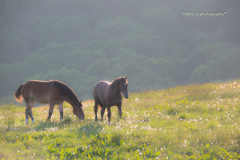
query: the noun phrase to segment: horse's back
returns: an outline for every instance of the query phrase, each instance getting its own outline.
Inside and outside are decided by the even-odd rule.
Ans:
[[[26,99],[31,98],[40,103],[49,103],[51,95],[52,95],[55,90],[54,91],[53,85],[51,81],[44,81],[32,80],[27,82],[26,82],[22,89],[22,94],[25,100],[28,100]]]
[[[31,80],[27,82],[26,82],[23,87],[23,89],[34,90],[38,89],[41,90],[47,90],[45,89],[51,85],[51,81],[41,81],[35,80]]]

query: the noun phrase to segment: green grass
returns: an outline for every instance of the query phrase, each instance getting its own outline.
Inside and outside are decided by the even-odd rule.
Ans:
[[[72,107],[68,104],[64,102],[64,119],[60,123],[60,116],[56,106],[50,123],[46,121],[48,114],[48,106],[32,108],[34,117],[37,122],[28,126],[24,125],[25,119],[25,107],[21,107],[12,105],[4,105],[0,106],[0,159],[107,159],[180,159],[187,159],[191,160],[198,159],[206,160],[217,159],[239,159],[240,149],[240,129],[239,125],[240,119],[240,82],[237,80],[233,82],[218,84],[195,84],[184,86],[180,86],[158,91],[149,91],[137,93],[130,93],[129,99],[124,99],[122,108],[123,112],[122,120],[118,116],[117,106],[111,108],[112,113],[111,124],[107,124],[107,112],[104,116],[104,121],[94,122],[93,100],[83,102],[84,110],[86,117],[86,121],[79,121],[72,113]],[[100,117],[100,111],[97,116]]]

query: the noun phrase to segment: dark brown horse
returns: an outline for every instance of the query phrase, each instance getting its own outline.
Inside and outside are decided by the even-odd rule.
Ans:
[[[118,108],[118,113],[121,119],[122,113],[121,107],[122,105],[122,94],[120,93],[123,93],[124,97],[127,98],[129,97],[128,88],[127,76],[125,77],[121,77],[117,78],[111,82],[105,81],[101,81],[96,84],[93,91],[93,95],[95,102],[94,110],[95,114],[95,121],[97,121],[97,115],[98,105],[102,106],[101,107],[101,118],[103,121],[103,117],[106,107],[108,111],[108,122],[110,123],[111,112],[110,109],[111,106],[117,106]]]
[[[80,119],[85,119],[84,113],[82,107],[82,100],[80,101],[79,102],[78,98],[71,88],[62,82],[60,82],[56,80],[49,81],[45,81],[31,80],[19,86],[14,95],[17,101],[21,103],[22,103],[23,98],[25,101],[27,106],[25,111],[26,115],[26,124],[28,124],[29,119],[29,115],[34,123],[35,122],[33,116],[32,112],[32,108],[35,102],[41,103],[44,104],[50,104],[49,113],[47,120],[50,120],[55,105],[59,105],[60,118],[62,121],[63,117],[63,101],[68,101],[66,102],[70,103],[73,108],[73,113]]]

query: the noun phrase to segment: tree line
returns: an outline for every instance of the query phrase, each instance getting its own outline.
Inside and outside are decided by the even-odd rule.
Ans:
[[[205,0],[193,2],[188,0],[180,1],[166,1],[162,2],[153,0],[148,1],[140,0],[120,1],[102,0],[104,1],[92,0],[87,1],[71,0],[67,1],[47,0],[40,1],[36,0],[0,0],[0,51],[1,55],[0,64],[0,82],[1,86],[0,97],[2,102],[8,102],[13,93],[19,85],[31,79],[46,80],[57,79],[69,85],[81,99],[92,99],[92,90],[95,84],[101,80],[111,81],[115,78],[121,76],[128,76],[130,92],[152,89],[156,90],[187,83],[203,83],[213,81],[224,81],[240,77],[240,50],[239,46],[240,38],[240,31],[238,27],[240,23],[238,6],[240,6],[240,1],[210,1]],[[181,13],[188,12],[225,12],[224,16],[188,16]]]

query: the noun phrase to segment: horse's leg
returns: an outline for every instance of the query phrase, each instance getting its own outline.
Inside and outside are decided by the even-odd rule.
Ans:
[[[31,106],[29,110],[29,116],[30,116],[33,123],[35,123],[35,121],[33,117],[32,110],[33,106],[35,102],[32,98],[30,103],[31,105]]]
[[[122,112],[121,105],[122,107],[122,102],[121,102],[117,105],[118,109],[118,113],[120,118],[122,117]]]
[[[50,102],[49,115],[47,119],[47,121],[49,121],[52,115],[54,107],[55,104]]]
[[[30,106],[29,108],[28,103],[26,103],[27,106],[25,110],[25,116],[26,114],[25,120],[25,124],[28,125],[29,117],[29,110]]]
[[[103,116],[105,112],[106,106],[102,105],[101,106],[101,118],[103,122]]]
[[[111,112],[110,107],[111,106],[107,105],[108,115],[108,122],[110,123]]]
[[[32,109],[33,103],[34,105],[34,100],[33,100],[29,98],[30,99],[25,99],[26,104],[27,106],[25,110],[26,118],[25,124],[27,125],[29,120],[29,116],[30,116],[34,124],[34,122],[35,122],[33,118]]]
[[[95,114],[95,121],[99,120],[97,118],[97,114],[98,106],[99,104],[97,100],[95,100],[94,110]]]
[[[59,107],[60,119],[62,122],[63,118],[63,103],[61,103],[60,105],[59,103]]]

